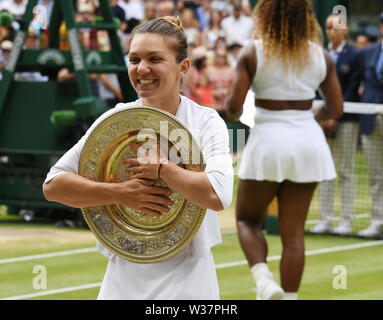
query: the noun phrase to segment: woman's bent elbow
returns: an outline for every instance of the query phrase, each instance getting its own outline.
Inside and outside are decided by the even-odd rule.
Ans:
[[[334,118],[338,119],[339,118],[343,115],[343,104],[340,105],[336,108],[335,109],[333,112],[334,114]]]
[[[343,108],[336,113],[336,117],[337,119],[341,117],[343,114]]]
[[[43,184],[43,193],[46,200],[52,202],[57,202],[57,200],[55,196],[55,189],[56,189],[52,181],[50,181],[48,182]]]
[[[224,207],[221,201],[218,197],[217,195],[216,197],[215,197],[210,201],[211,203],[209,207],[209,209],[213,210],[214,211],[221,211],[225,208]]]
[[[50,201],[54,201],[52,200],[51,191],[51,185],[48,181],[48,183],[44,183],[42,189],[43,189],[43,193],[46,200]]]

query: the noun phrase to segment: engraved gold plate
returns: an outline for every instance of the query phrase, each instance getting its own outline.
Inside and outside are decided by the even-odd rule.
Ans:
[[[97,182],[117,183],[129,180],[132,174],[125,171],[126,167],[124,160],[137,157],[137,149],[131,145],[143,144],[150,139],[155,139],[160,147],[168,151],[169,159],[177,159],[177,164],[187,170],[196,171],[204,171],[205,166],[202,153],[198,144],[187,127],[174,116],[157,108],[140,106],[123,109],[114,113],[99,123],[89,135],[81,152],[78,171],[80,175]],[[137,263],[151,263],[163,260],[172,256],[185,247],[190,242],[197,232],[204,218],[206,210],[191,203],[161,180],[156,180],[155,185],[171,188],[172,193],[169,198],[174,202],[168,213],[162,213],[159,218],[127,207],[119,204],[85,208],[81,209],[84,217],[89,227],[101,244],[120,257]]]

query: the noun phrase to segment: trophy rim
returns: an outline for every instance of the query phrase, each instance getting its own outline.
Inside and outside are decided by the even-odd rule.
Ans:
[[[179,252],[187,246],[197,233],[204,219],[207,209],[195,205],[181,196],[184,202],[177,213],[181,218],[177,217],[174,225],[170,228],[165,229],[165,233],[158,232],[151,237],[147,235],[136,236],[132,242],[130,238],[132,234],[120,227],[109,215],[108,210],[113,210],[113,205],[82,208],[80,209],[89,228],[99,242],[110,251],[122,258],[137,263],[152,263],[161,261],[171,257]],[[154,116],[162,118],[163,121],[170,120],[175,127],[183,129],[187,134],[192,147],[198,151],[200,162],[192,171],[204,171],[206,165],[201,148],[189,129],[178,119],[173,115],[165,111],[155,107],[147,106],[130,106],[115,112],[107,117],[97,124],[89,135],[80,154],[80,158],[78,166],[78,173],[83,176],[86,164],[90,157],[90,149],[94,146],[94,142],[98,135],[103,136],[100,132],[108,126],[113,119],[123,118],[130,114],[143,114],[149,118]],[[176,232],[176,228],[187,228],[179,241],[172,245],[166,250],[157,254],[153,254],[146,255],[121,248],[112,237],[112,234],[118,234],[118,239],[124,241],[131,241],[134,247],[135,243],[139,248],[141,244],[157,239],[154,237],[165,237],[173,231]],[[188,215],[191,211],[195,213],[191,226],[185,226],[182,222],[183,215]],[[102,220],[112,232],[101,232],[97,225],[95,217]],[[104,182],[97,180],[99,173],[95,172],[95,179],[90,179],[95,181]],[[100,167],[100,163],[96,163],[96,167]]]

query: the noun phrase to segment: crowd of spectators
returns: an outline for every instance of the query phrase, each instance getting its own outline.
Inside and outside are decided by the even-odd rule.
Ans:
[[[129,51],[130,34],[134,27],[143,22],[160,16],[177,15],[181,17],[188,41],[190,56],[193,62],[193,70],[184,84],[184,92],[186,96],[200,103],[204,102],[209,106],[222,111],[232,83],[236,58],[240,49],[250,40],[254,26],[251,16],[250,4],[248,0],[208,0],[204,1],[166,0],[109,0],[112,12],[119,25],[118,33],[125,56]],[[14,37],[26,8],[28,0],[0,0],[0,70],[4,67],[13,43]],[[50,0],[38,0],[39,10],[34,11],[35,16],[28,30],[25,46],[30,49],[38,48],[39,36],[42,28],[46,28],[51,15],[54,1]],[[96,77],[91,74],[92,89],[95,94],[107,99],[112,103],[119,101],[123,98],[114,75]],[[76,0],[76,21],[94,21],[101,14],[99,0]],[[97,42],[98,50],[110,50],[109,40],[106,32],[98,31]],[[89,28],[79,31],[80,40],[84,49],[92,49]],[[69,74],[68,70],[62,70],[59,74],[59,79],[66,80],[74,76]],[[93,87],[96,81],[98,88]]]
[[[118,33],[125,56],[129,51],[130,34],[134,27],[142,22],[150,20],[160,16],[173,15],[180,15],[188,40],[190,56],[193,63],[193,68],[184,84],[184,94],[191,99],[199,103],[204,104],[222,112],[232,84],[237,57],[240,51],[251,39],[254,28],[254,22],[251,16],[251,8],[249,0],[197,0],[193,1],[179,0],[108,0],[114,16],[119,25]],[[4,67],[6,60],[13,45],[13,39],[26,8],[28,0],[0,0],[0,70]],[[115,103],[122,99],[122,95],[114,75],[102,76],[90,75],[94,93]],[[99,0],[76,0],[76,21],[93,21],[101,14]],[[32,24],[28,31],[27,38],[38,38],[41,30],[51,17],[54,0],[39,0],[37,5],[43,8],[39,14],[43,17],[35,17],[39,23]],[[97,50],[110,50],[110,46],[106,32],[98,31],[97,44]],[[85,49],[92,49],[89,29],[79,30],[81,43]],[[361,34],[356,39],[356,45],[358,49],[362,49],[370,42],[366,35]],[[58,75],[64,80],[69,79],[68,70],[64,70]],[[36,39],[35,46],[39,47]]]

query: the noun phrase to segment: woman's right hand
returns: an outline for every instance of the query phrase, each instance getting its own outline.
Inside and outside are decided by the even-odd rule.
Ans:
[[[324,132],[327,137],[331,137],[336,128],[338,124],[338,121],[334,119],[330,119],[328,120],[319,122]]]
[[[163,213],[169,212],[169,206],[173,205],[173,201],[168,197],[173,193],[169,188],[154,186],[154,180],[140,179],[135,178],[118,184],[116,203],[127,206],[132,209],[141,211],[154,216],[159,216]]]

